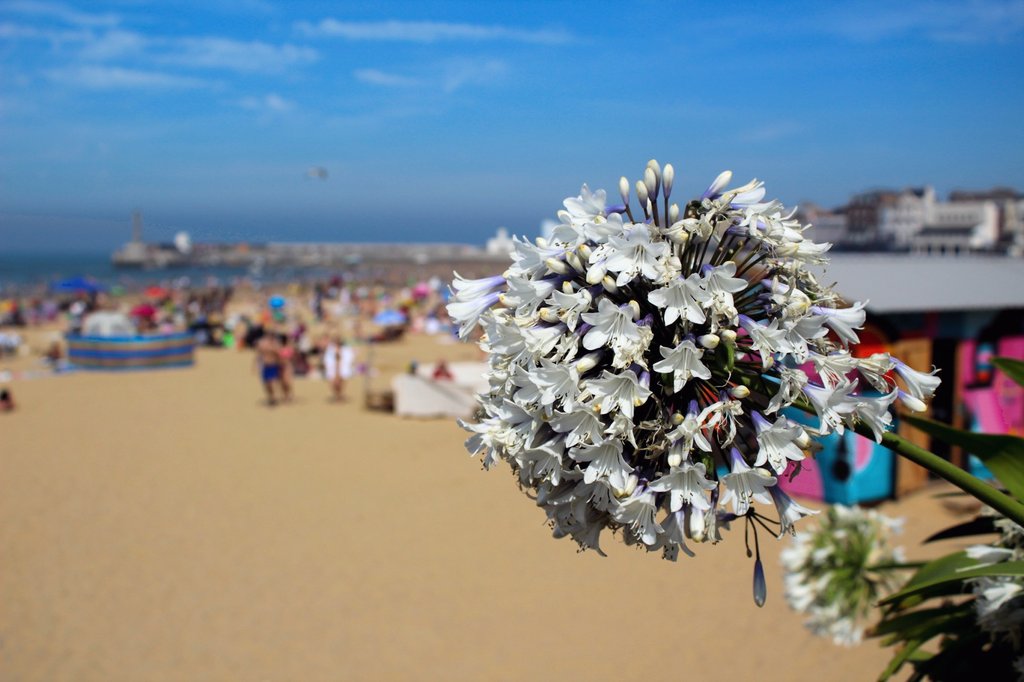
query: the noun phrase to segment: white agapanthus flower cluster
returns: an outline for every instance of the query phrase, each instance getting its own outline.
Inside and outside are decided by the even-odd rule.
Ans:
[[[1016,665],[1024,680],[1024,580],[1019,576],[991,576],[970,581],[975,598],[975,607],[978,625],[994,639],[1005,639],[1009,641],[1017,657]],[[1024,528],[987,507],[982,511],[985,515],[996,518],[994,522],[1000,536],[992,545],[977,545],[966,549],[968,555],[983,564],[996,564],[1008,561],[1024,561]]]
[[[621,205],[608,206],[605,192],[583,188],[579,196],[566,199],[550,240],[515,241],[511,267],[502,275],[473,281],[456,276],[448,310],[465,340],[482,328],[481,347],[488,353],[490,390],[479,397],[481,418],[462,426],[473,433],[466,446],[488,466],[505,459],[546,512],[557,537],[570,536],[583,548],[599,550],[602,530],[621,530],[624,540],[674,559],[680,550],[689,553],[685,540],[717,542],[720,526],[741,516],[754,530],[768,522],[780,536],[810,511],[791,500],[776,484],[789,465],[803,459],[813,437],[866,423],[879,439],[892,421],[889,408],[896,399],[919,411],[940,382],[935,376],[915,371],[885,353],[855,359],[849,350],[865,320],[863,305],[844,306],[836,293],[819,283],[806,266],[825,264],[828,246],[804,238],[804,228],[778,201],[766,201],[760,181],[727,190],[732,173],[722,173],[701,196],[680,207],[671,201],[675,170],[651,160],[634,189],[639,208],[631,205],[629,181],[620,179]],[[780,414],[796,401],[814,407],[820,424],[806,428]],[[762,515],[761,508],[775,509],[777,522]]]
[[[780,556],[785,572],[784,582],[786,600],[793,609],[808,616],[805,624],[814,634],[832,638],[836,644],[851,646],[860,643],[875,606],[879,600],[900,587],[907,575],[892,570],[893,566],[904,561],[902,549],[891,545],[892,536],[900,531],[902,522],[873,511],[854,507],[832,506],[820,519],[814,528],[797,535]]]

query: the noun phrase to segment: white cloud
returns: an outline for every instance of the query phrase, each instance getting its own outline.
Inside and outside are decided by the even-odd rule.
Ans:
[[[388,87],[417,87],[425,84],[422,79],[386,72],[376,69],[360,69],[353,72],[354,77],[359,81],[373,85]]]
[[[491,85],[504,76],[508,71],[507,63],[499,60],[473,61],[466,60],[455,60],[420,69],[417,75],[407,75],[370,68],[353,71],[354,77],[361,82],[376,86],[396,88],[418,88],[431,89],[447,93],[452,93],[468,85]]]
[[[847,9],[828,22],[833,31],[853,40],[874,42],[897,37],[918,36],[934,42],[955,43],[987,43],[1008,41],[1024,33],[1024,0],[997,1],[985,0],[934,0],[927,2],[871,5],[868,11]]]
[[[508,72],[508,67],[505,62],[497,60],[491,60],[479,62],[469,60],[449,63],[442,68],[441,88],[446,92],[453,92],[467,85],[490,85],[501,79]]]
[[[153,71],[101,66],[79,66],[69,68],[49,70],[46,75],[52,80],[73,87],[96,90],[137,89],[192,89],[212,86],[210,82],[206,80]]]
[[[287,113],[295,108],[295,104],[275,93],[270,93],[264,96],[260,97],[251,96],[240,99],[239,104],[242,108],[253,111],[276,114]]]
[[[333,18],[326,18],[314,24],[306,21],[296,23],[296,29],[302,34],[313,37],[338,37],[350,40],[379,41],[395,41],[429,43],[448,41],[468,42],[507,41],[542,44],[563,44],[573,41],[573,36],[566,31],[555,29],[522,29],[497,25],[488,25],[427,21],[408,21],[352,22],[340,21]]]
[[[166,41],[167,50],[158,57],[159,61],[197,68],[217,68],[245,72],[279,72],[293,66],[315,62],[320,57],[313,48],[288,44],[274,45],[257,41],[244,42],[220,37],[186,37]]]
[[[30,16],[52,19],[68,24],[85,27],[112,26],[119,24],[121,19],[115,14],[97,14],[82,12],[61,3],[43,2],[32,0],[16,0],[4,3],[2,9],[7,12]]]

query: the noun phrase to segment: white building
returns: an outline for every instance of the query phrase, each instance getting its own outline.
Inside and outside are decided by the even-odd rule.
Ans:
[[[513,241],[508,234],[508,230],[504,227],[499,227],[496,232],[495,236],[487,240],[485,247],[485,253],[492,255],[503,255],[511,253],[513,249]]]
[[[953,254],[992,250],[999,242],[999,210],[994,201],[958,202],[937,203],[932,207],[929,218],[918,232],[910,238],[909,244],[914,251],[928,253]]]

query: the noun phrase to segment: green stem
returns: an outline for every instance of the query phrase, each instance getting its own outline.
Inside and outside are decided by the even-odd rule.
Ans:
[[[901,456],[921,466],[940,477],[999,512],[1019,525],[1024,526],[1024,504],[1000,491],[941,457],[912,443],[893,433],[884,433],[880,444]],[[752,389],[769,396],[764,380],[756,382],[749,378],[742,378],[742,382]],[[854,428],[857,433],[874,441],[876,437],[870,427],[862,422],[858,422]],[[815,416],[815,411],[808,401],[799,397],[791,405]]]
[[[872,571],[903,570],[912,569],[916,569],[923,566],[928,562],[920,561],[918,562],[900,562],[875,564],[865,567],[865,570]]]

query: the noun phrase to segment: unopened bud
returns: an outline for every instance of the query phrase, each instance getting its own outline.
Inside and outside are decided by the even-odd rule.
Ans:
[[[575,293],[572,282],[568,280],[562,282],[562,291],[566,294],[571,295]]]
[[[674,412],[670,418],[672,425],[677,426],[683,423],[685,418],[682,414],[678,412]]]
[[[659,182],[657,176],[652,168],[648,167],[644,173],[644,183],[648,193],[648,196],[653,199],[658,196]]]
[[[705,528],[704,515],[700,510],[692,509],[689,515],[689,521],[688,525],[689,535],[692,539],[698,542],[703,542],[705,539]]]
[[[550,271],[557,274],[565,275],[569,273],[570,269],[566,262],[562,260],[554,258],[549,258],[545,260],[545,264]]]
[[[720,337],[713,333],[709,333],[698,338],[698,343],[706,349],[714,349],[720,344]]]
[[[578,272],[585,272],[586,268],[578,255],[574,252],[571,251],[566,253],[566,263]]]
[[[536,237],[535,242],[536,246],[543,249],[548,247],[548,240],[543,237]]]
[[[749,388],[744,385],[736,385],[730,390],[730,394],[733,398],[741,400],[748,397],[750,394]]]
[[[540,308],[539,317],[546,322],[552,323],[559,322],[560,319],[556,310],[550,307]]]
[[[680,211],[678,204],[672,203],[669,209],[669,223],[675,223],[679,219]]]
[[[598,352],[592,352],[584,356],[575,362],[575,368],[579,374],[583,374],[593,369],[598,364],[601,354]]]
[[[670,467],[677,467],[681,465],[683,458],[681,453],[677,452],[673,452],[668,455],[667,461]]]
[[[578,248],[578,253],[584,260],[589,261],[593,251],[588,244],[581,244]]]
[[[616,294],[619,290],[613,278],[607,275],[601,280],[601,283],[606,292],[612,294]]]
[[[621,176],[619,182],[619,191],[624,204],[629,204],[629,181],[625,176]]]
[[[674,180],[674,167],[670,164],[666,164],[663,171],[662,177],[663,195],[666,199],[670,196]]]
[[[735,330],[729,329],[725,329],[720,332],[720,335],[723,341],[730,345],[734,343],[737,337]]]
[[[813,442],[809,434],[805,430],[801,429],[800,434],[794,440],[795,444],[800,448],[805,450],[811,447]]]
[[[606,275],[607,269],[603,262],[591,265],[586,274],[586,281],[592,285],[601,282]]]
[[[627,305],[630,307],[632,320],[637,320],[640,316],[641,311],[639,304],[636,300],[630,300]]]
[[[641,206],[645,206],[647,203],[649,198],[649,194],[646,186],[643,181],[637,181],[635,185],[638,200]]]

